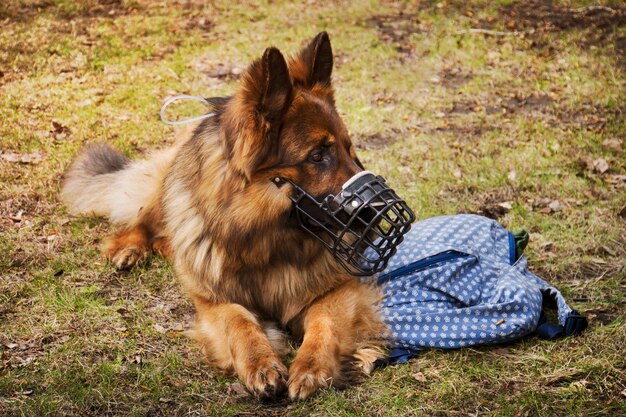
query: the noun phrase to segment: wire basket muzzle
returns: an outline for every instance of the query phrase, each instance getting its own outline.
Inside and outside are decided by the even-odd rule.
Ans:
[[[337,195],[329,195],[322,202],[316,199],[292,181],[286,180],[294,187],[295,192],[291,197],[298,222],[301,228],[317,238],[345,269],[352,275],[365,276],[374,274],[383,270],[410,228],[416,216],[401,198],[387,185],[382,177],[364,171],[349,179]]]

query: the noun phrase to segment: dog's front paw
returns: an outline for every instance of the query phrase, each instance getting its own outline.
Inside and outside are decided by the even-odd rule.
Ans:
[[[286,390],[287,385],[286,381],[288,372],[286,367],[278,360],[270,357],[271,358],[262,358],[256,361],[253,365],[249,366],[246,377],[242,378],[248,390],[260,399],[266,399],[275,400],[283,395]]]
[[[315,358],[310,358],[302,360],[296,358],[289,371],[289,377],[288,386],[289,396],[291,400],[302,400],[307,398],[314,394],[318,389],[332,386],[335,373],[333,364],[326,361],[321,361]]]

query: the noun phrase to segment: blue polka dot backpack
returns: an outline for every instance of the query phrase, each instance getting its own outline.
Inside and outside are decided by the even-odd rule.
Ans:
[[[588,326],[586,318],[570,308],[559,291],[528,270],[526,257],[521,254],[525,245],[516,244],[515,236],[494,220],[475,215],[439,216],[415,223],[385,269],[377,278],[384,291],[382,313],[391,330],[390,339],[393,349],[389,358],[390,363],[403,363],[426,347],[447,349],[505,342],[536,332],[539,337],[551,339],[580,332]],[[557,306],[558,324],[548,322],[542,308],[549,304]]]

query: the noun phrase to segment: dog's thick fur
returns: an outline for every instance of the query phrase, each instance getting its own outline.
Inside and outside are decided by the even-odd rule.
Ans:
[[[368,373],[381,352],[384,325],[376,311],[378,291],[347,274],[315,238],[298,229],[290,216],[292,187],[287,184],[279,187],[271,181],[277,177],[288,178],[318,198],[338,192],[345,181],[362,169],[345,127],[335,109],[331,79],[333,59],[329,37],[324,31],[299,53],[287,61],[277,49],[270,48],[244,72],[239,90],[231,97],[212,100],[216,116],[199,124],[191,137],[142,161],[129,161],[119,152],[103,144],[86,146],[66,174],[61,197],[73,212],[103,214],[122,227],[106,244],[103,251],[120,269],[132,266],[153,249],[173,261],[178,278],[196,306],[197,320],[193,333],[214,365],[222,370],[236,373],[249,390],[261,397],[277,397],[287,388],[290,399],[309,398],[319,387],[344,385],[356,371]],[[284,353],[284,336],[278,329],[286,329],[302,343],[288,371],[279,357]]]

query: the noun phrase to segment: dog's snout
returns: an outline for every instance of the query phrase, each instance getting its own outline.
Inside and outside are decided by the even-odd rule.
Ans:
[[[367,172],[362,169],[351,159],[351,163],[347,164],[341,175],[340,180],[337,185],[339,185],[335,191],[333,194],[337,194],[339,192],[346,189],[347,185],[362,173]]]

